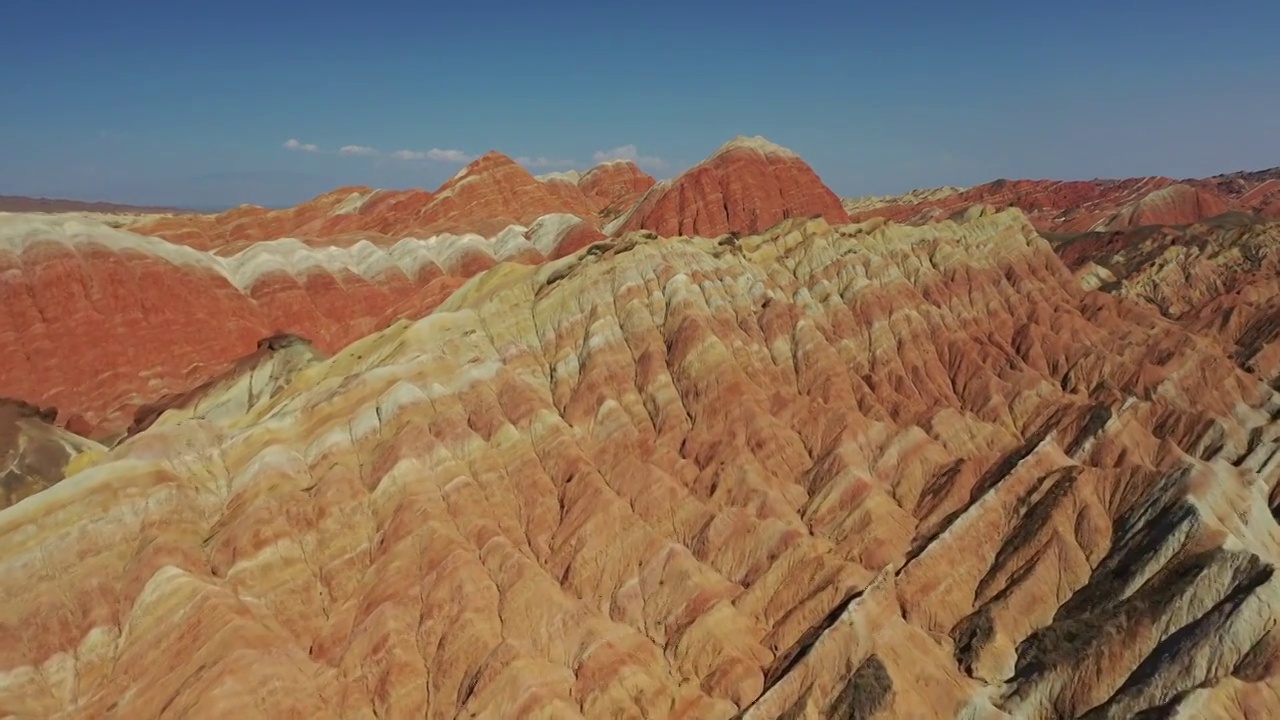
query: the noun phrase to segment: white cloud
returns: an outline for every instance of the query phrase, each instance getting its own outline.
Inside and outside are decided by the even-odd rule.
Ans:
[[[465,163],[471,161],[474,157],[460,150],[434,148],[427,151],[401,150],[395,151],[392,155],[398,159],[411,161],[422,160],[449,163]]]
[[[630,161],[641,167],[646,167],[654,169],[664,169],[668,163],[660,157],[640,155],[636,145],[629,144],[607,150],[597,151],[593,154],[593,159],[598,163],[614,160],[625,160]]]
[[[432,149],[427,152],[427,158],[434,161],[458,163],[465,163],[471,161],[474,157],[459,150],[447,149],[449,150]]]
[[[571,167],[577,164],[575,161],[571,160],[541,157],[530,157],[522,156],[515,159],[518,163],[528,168],[546,168]]]
[[[296,139],[291,138],[284,143],[283,147],[289,150],[312,153],[316,153],[320,152],[320,148],[314,144],[306,144],[302,143]]]
[[[369,146],[355,145],[342,146],[338,151],[340,155],[357,156],[375,156],[380,154],[378,150]]]

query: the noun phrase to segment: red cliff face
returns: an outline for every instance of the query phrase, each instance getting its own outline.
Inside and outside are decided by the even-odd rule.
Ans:
[[[838,198],[797,155],[762,138],[740,137],[727,144],[711,157],[675,179],[653,187],[632,211],[608,228],[615,234],[644,229],[666,236],[689,235],[715,236],[727,233],[757,233],[789,218],[821,216],[830,222],[844,223],[849,219]]]

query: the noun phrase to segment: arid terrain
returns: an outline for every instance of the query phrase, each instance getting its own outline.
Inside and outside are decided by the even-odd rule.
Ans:
[[[658,181],[627,161],[538,177],[501,153],[484,154],[435,191],[345,187],[284,211],[245,206],[217,214],[160,213],[109,224],[81,214],[0,214],[0,554],[0,718],[764,718],[1173,719],[1280,717],[1280,222],[1280,169],[1191,180],[1012,181],[842,201],[799,156],[762,138],[740,137],[677,177]]]
[[[49,213],[84,213],[114,215],[149,215],[183,213],[182,209],[162,207],[136,206],[118,203],[70,200],[6,195],[0,195],[0,212]]]

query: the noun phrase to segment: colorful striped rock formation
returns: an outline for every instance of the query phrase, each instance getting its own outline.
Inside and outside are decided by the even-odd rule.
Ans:
[[[697,235],[712,237],[728,233],[756,233],[767,229],[786,219],[821,217],[833,223],[848,222],[849,218],[839,199],[804,161],[794,153],[763,138],[742,136],[730,141],[706,160],[672,180],[659,183],[650,189],[629,212],[613,221],[604,229],[607,234],[620,234],[637,230],[648,230],[664,236]]]
[[[1040,232],[1073,233],[1124,230],[1153,225],[1183,225],[1205,221],[1229,212],[1245,212],[1269,219],[1280,219],[1280,167],[1265,171],[1240,173],[1179,181],[1162,177],[1083,181],[999,180],[967,189],[953,188],[918,190],[899,197],[881,197],[844,200],[844,206],[855,221],[876,217],[914,224],[943,220],[974,205],[985,205],[998,209],[1021,208]]]
[[[490,152],[471,163],[433,193],[347,187],[283,211],[244,206],[218,215],[170,215],[143,219],[121,230],[75,216],[0,214],[0,298],[8,312],[0,318],[0,342],[14,360],[0,375],[0,395],[58,407],[62,423],[82,418],[99,439],[115,438],[133,423],[136,410],[206,383],[255,350],[258,341],[281,332],[305,337],[326,355],[395,321],[424,316],[471,276],[504,261],[534,265],[563,258],[606,238],[600,226],[641,203],[640,212],[628,215],[627,226],[659,230],[670,225],[719,232],[753,232],[784,218],[825,214],[843,220],[835,197],[794,154],[757,138],[731,142],[710,160],[670,183],[690,204],[673,215],[651,179],[630,162],[607,162],[583,174],[564,173],[536,178],[507,156]],[[722,207],[730,199],[736,210],[709,223],[697,206]]]
[[[33,215],[0,215],[0,342],[9,357],[0,376],[0,395],[59,408],[62,422],[78,416],[100,436],[115,436],[129,425],[137,408],[206,382],[255,350],[260,340],[279,333],[292,333],[313,341],[320,352],[330,353],[399,319],[427,314],[468,278],[503,261],[538,263],[580,248],[603,236],[579,232],[577,217],[552,215],[538,220],[532,227],[512,226],[492,238],[471,234],[408,238],[380,245],[363,238],[345,246],[315,246],[290,238],[249,244],[233,254],[216,254],[74,218]]]
[[[549,263],[505,263],[479,273],[421,320],[399,320],[323,358],[308,358],[259,396],[243,373],[209,386],[210,401],[187,401],[115,447],[74,456],[66,479],[0,513],[0,716],[84,718],[991,718],[1258,718],[1279,716],[1280,531],[1274,517],[1280,469],[1280,398],[1263,375],[1231,358],[1222,341],[1123,293],[1087,289],[1019,210],[917,226],[790,220],[759,234],[664,238],[628,231]],[[228,308],[270,306],[252,292],[255,263],[173,252],[164,260],[187,274],[233,300]],[[351,249],[342,266],[388,272],[419,256]],[[249,309],[187,322],[206,338],[255,321]],[[92,246],[68,236],[63,265],[149,249]],[[156,309],[159,334],[181,332]],[[1134,288],[1168,277],[1158,264]],[[1229,292],[1244,293],[1252,276],[1242,271]],[[656,213],[676,200],[641,201]]]

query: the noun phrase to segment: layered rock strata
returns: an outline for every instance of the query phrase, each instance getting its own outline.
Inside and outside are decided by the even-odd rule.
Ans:
[[[654,185],[630,211],[605,226],[605,234],[624,234],[631,231],[648,230],[663,236],[688,235],[716,236],[727,233],[750,234],[765,230],[786,219],[820,217],[834,223],[848,222],[849,217],[839,199],[798,155],[761,137],[742,137],[732,139],[707,159],[674,179]]]
[[[22,717],[705,718],[932,717],[994,718],[1269,717],[1280,712],[1276,641],[1280,398],[1267,384],[1180,323],[1121,296],[1085,289],[1020,213],[1011,211],[919,227],[792,220],[761,236],[665,239],[630,233],[541,266],[504,264],[478,275],[422,321],[400,321],[298,371],[290,382],[244,412],[158,424],[78,464],[76,475],[0,513],[0,714]]]
[[[260,340],[279,333],[293,333],[313,340],[322,354],[332,352],[399,319],[422,317],[469,278],[503,261],[538,264],[588,245],[604,236],[572,216],[547,216],[528,226],[510,226],[491,239],[472,234],[408,238],[383,244],[361,239],[344,247],[314,246],[293,238],[254,243],[231,255],[210,253],[78,219],[31,215],[0,215],[0,343],[9,357],[0,372],[0,394],[59,408],[61,425],[78,416],[100,437],[116,436],[131,423],[135,409],[209,381],[255,349]]]

